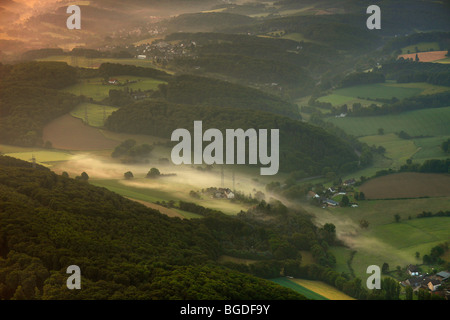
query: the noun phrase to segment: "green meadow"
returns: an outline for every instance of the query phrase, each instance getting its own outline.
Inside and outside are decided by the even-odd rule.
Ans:
[[[20,147],[5,145],[0,145],[0,153],[12,157],[20,159],[25,161],[32,162],[32,158],[35,158],[36,163],[46,166],[50,166],[55,163],[70,160],[73,156],[73,154],[69,152],[57,150],[40,148],[32,148]]]
[[[356,251],[351,264],[355,274],[362,279],[367,279],[366,268],[373,264],[381,266],[386,261],[392,270],[398,265],[403,268],[409,264],[422,264],[421,258],[415,259],[415,253],[419,252],[421,257],[429,252],[436,245],[450,240],[450,218],[446,217],[420,218],[414,218],[423,211],[437,212],[448,207],[450,197],[404,199],[398,200],[372,200],[358,201],[359,208],[343,208],[339,207],[324,209],[305,205],[306,210],[315,214],[319,222],[330,222],[336,224],[336,233],[347,241],[351,248],[337,247],[329,248],[335,256],[337,261],[335,270],[342,272],[350,273],[347,263],[352,249]],[[359,227],[359,221],[363,219],[369,221],[369,226],[366,230]],[[394,217],[397,213],[401,216],[400,222],[396,223]]]
[[[159,85],[166,82],[150,78],[131,76],[116,76],[115,79],[119,80],[124,85],[115,85],[103,84],[103,79],[99,77],[95,78],[88,79],[84,79],[76,84],[70,86],[63,89],[63,91],[71,93],[77,95],[83,95],[90,98],[94,99],[96,101],[100,101],[108,97],[110,89],[122,90],[126,87],[135,91],[140,90],[157,90]],[[126,83],[127,80],[132,81],[136,81],[133,83]]]
[[[393,85],[392,83],[376,83],[378,84],[361,85],[338,89],[333,91],[330,95],[318,98],[318,101],[323,102],[328,102],[334,105],[341,105],[345,103],[350,105],[354,102],[359,102],[363,105],[372,104],[377,102],[367,102],[372,99],[390,99],[394,97],[401,99],[413,96],[421,93],[424,89],[417,87]]]
[[[346,131],[349,134],[360,137],[365,136],[378,135],[378,128],[383,128],[385,134],[399,132],[403,130],[411,136],[445,136],[450,135],[450,126],[448,125],[450,121],[450,107],[441,108],[424,109],[406,112],[400,114],[379,116],[361,117],[350,117],[340,118],[330,117],[327,120]]]
[[[414,140],[407,140],[399,138],[397,135],[391,133],[391,134],[382,135],[368,136],[359,139],[359,140],[366,143],[371,146],[373,145],[378,146],[382,146],[386,149],[385,156],[386,158],[394,160],[389,167],[395,167],[397,168],[404,164],[407,160],[411,158],[419,151],[419,147],[415,145]]]
[[[176,201],[180,200],[189,202],[193,202],[199,205],[224,212],[226,214],[234,215],[238,213],[242,210],[247,210],[247,207],[236,202],[232,202],[226,199],[217,199],[213,200],[209,199],[195,199],[189,196],[189,192],[194,189],[185,184],[172,182],[163,178],[155,180],[144,179],[134,179],[125,183],[121,183],[122,180],[106,180],[94,179],[90,180],[90,183],[97,186],[104,187],[123,196],[135,199],[153,203],[172,200]],[[138,182],[138,184],[133,183]]]
[[[419,43],[402,48],[402,54],[414,53],[419,52],[433,51],[437,51],[441,49],[438,42],[421,42]]]
[[[87,114],[87,124],[94,127],[103,127],[105,119],[115,111],[119,108],[114,107],[95,104],[89,103],[82,103],[72,110],[70,114],[75,117],[83,120],[84,122]]]
[[[446,217],[436,217],[432,218],[428,218],[405,220],[398,223],[394,222],[384,225],[376,226],[370,229],[363,235],[358,240],[361,245],[356,248],[357,252],[353,258],[352,266],[355,271],[355,275],[362,277],[367,277],[366,270],[367,266],[371,264],[381,265],[385,262],[389,264],[390,270],[394,270],[398,266],[404,267],[409,264],[421,264],[423,255],[430,253],[431,248],[439,244],[450,240],[450,218]],[[415,258],[416,251],[420,254],[419,259]]]
[[[381,104],[373,99],[391,99],[394,97],[400,100],[409,97],[420,94],[434,94],[449,90],[448,87],[429,84],[427,83],[406,83],[384,82],[386,83],[381,83],[348,87],[335,90],[328,95],[316,99],[320,102],[326,102],[330,103],[334,106],[338,106],[346,104],[351,107],[353,103],[359,103],[363,106],[368,106],[372,104]]]
[[[69,65],[76,67],[91,68],[97,68],[103,63],[115,63],[129,65],[133,65],[141,67],[150,67],[160,69],[160,68],[154,65],[150,60],[133,58],[126,58],[122,59],[116,58],[96,58],[76,57],[63,55],[61,56],[53,56],[41,59],[36,59],[39,61],[56,61],[65,62]]]

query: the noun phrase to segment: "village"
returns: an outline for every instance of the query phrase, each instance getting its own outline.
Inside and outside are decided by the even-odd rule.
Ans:
[[[434,274],[422,273],[420,269],[417,265],[409,265],[406,269],[407,274],[409,278],[399,283],[404,287],[410,286],[413,290],[413,292],[419,293],[419,290],[422,289],[445,298],[448,300],[450,297],[450,282],[448,281],[450,277],[450,272],[447,270],[438,272]]]
[[[324,190],[315,192],[316,191],[309,190],[305,198],[315,205],[320,206],[323,208],[342,206],[340,207],[351,207],[355,208],[358,207],[358,204],[354,202],[350,202],[349,194],[352,193],[354,199],[365,200],[365,195],[361,192],[355,192],[353,186],[357,181],[353,178],[341,182],[343,183],[339,186],[330,187]],[[333,198],[340,198],[340,201],[333,200]]]

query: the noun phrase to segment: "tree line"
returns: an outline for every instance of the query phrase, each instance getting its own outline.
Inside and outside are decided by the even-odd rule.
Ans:
[[[173,131],[178,128],[185,128],[191,132],[194,120],[203,119],[203,128],[216,128],[222,131],[232,128],[241,128],[245,130],[250,128],[259,129],[280,129],[280,171],[289,172],[301,169],[310,174],[320,172],[322,167],[331,167],[337,172],[346,167],[347,163],[354,162],[359,159],[350,146],[339,138],[334,137],[318,127],[292,119],[267,112],[244,109],[190,105],[180,105],[162,101],[149,100],[138,102],[130,106],[123,107],[111,114],[104,125],[111,131],[152,135],[169,139]]]

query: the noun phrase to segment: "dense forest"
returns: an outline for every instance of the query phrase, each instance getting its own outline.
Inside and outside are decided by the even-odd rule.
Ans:
[[[87,183],[58,175],[41,166],[33,169],[29,163],[8,157],[0,156],[0,298],[5,299],[304,299],[301,295],[264,280],[219,266],[214,262],[221,253],[220,239],[208,229],[208,224],[201,220],[184,220],[169,218],[156,211],[122,197],[105,189],[91,186]],[[65,285],[67,277],[66,268],[70,265],[78,265],[82,271],[82,290],[68,290]]]
[[[400,83],[417,82],[426,82],[437,85],[450,86],[450,65],[445,64],[415,61],[408,60],[401,58],[398,60],[384,63],[380,71],[385,74],[386,78],[396,80]]]
[[[189,75],[180,75],[169,80],[167,85],[160,85],[160,95],[169,102],[186,104],[191,105],[205,105],[221,107],[230,107],[242,109],[251,109],[271,112],[277,114],[286,115],[300,120],[300,115],[296,105],[285,101],[277,96],[266,93],[259,90],[229,82],[204,77]]]
[[[241,128],[245,130],[250,128],[259,129],[280,129],[280,170],[287,172],[301,169],[310,174],[320,173],[322,167],[331,167],[336,172],[340,171],[347,167],[349,163],[358,163],[358,158],[348,143],[327,133],[322,129],[315,126],[285,117],[266,112],[244,109],[217,107],[179,105],[162,101],[143,101],[127,107],[123,107],[116,111],[107,119],[105,126],[112,131],[153,135],[160,137],[169,138],[174,129],[185,128],[192,131],[194,120],[202,119],[204,128],[216,128],[220,130]]]
[[[206,54],[193,58],[181,58],[177,59],[172,63],[177,69],[192,70],[198,70],[205,71],[209,73],[216,73],[241,80],[245,80],[250,82],[264,84],[273,84],[297,88],[300,87],[305,91],[312,90],[313,82],[307,71],[301,67],[277,60],[268,60],[255,58],[241,55],[221,54]]]
[[[0,65],[0,138],[3,143],[22,146],[43,146],[42,135],[42,129],[46,123],[71,111],[82,99],[71,94],[61,92],[57,89],[75,82],[76,76],[75,69],[63,63],[51,62],[47,63],[27,63],[12,65]]]

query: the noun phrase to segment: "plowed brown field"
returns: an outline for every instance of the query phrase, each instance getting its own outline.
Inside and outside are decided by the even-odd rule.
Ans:
[[[424,62],[430,62],[443,59],[446,58],[447,51],[431,51],[427,52],[421,52],[417,53],[419,59],[419,61]],[[415,60],[416,54],[416,53],[411,53],[413,54],[407,54],[399,55],[398,58],[402,57],[405,59],[411,59]]]
[[[366,199],[383,199],[406,198],[433,197],[450,196],[450,174],[444,174],[410,173],[397,173],[373,179],[365,183],[360,187],[360,191],[364,192]]]
[[[43,132],[43,140],[51,142],[53,147],[57,149],[70,150],[80,150],[85,151],[111,149],[114,148],[119,144],[119,142],[106,138],[99,129],[88,126],[83,123],[82,120],[75,118],[68,114],[54,120],[44,127]]]

